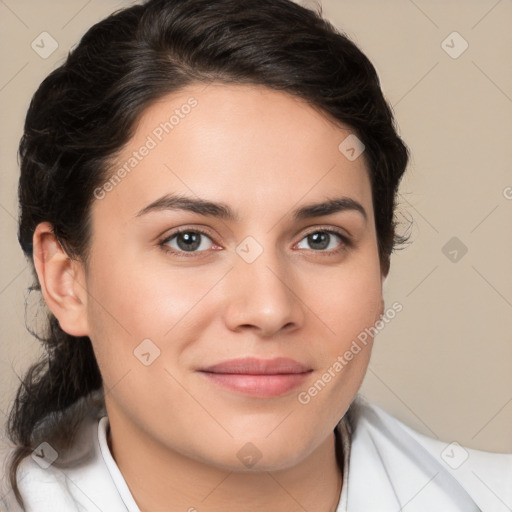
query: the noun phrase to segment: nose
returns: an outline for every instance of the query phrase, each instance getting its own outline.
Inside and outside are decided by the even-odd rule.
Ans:
[[[224,314],[226,324],[232,331],[253,330],[261,337],[273,337],[281,331],[289,332],[302,326],[304,319],[304,303],[301,299],[300,283],[293,276],[293,270],[290,263],[284,262],[274,249],[265,249],[254,261],[250,262],[242,257],[236,256],[233,270],[227,275],[224,281],[224,292],[227,299]]]

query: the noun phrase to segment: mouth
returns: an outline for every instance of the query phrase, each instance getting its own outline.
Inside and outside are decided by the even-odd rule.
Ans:
[[[292,359],[280,357],[268,360],[255,358],[245,358],[226,361],[198,370],[203,375],[211,382],[236,393],[254,397],[269,398],[284,395],[302,384],[309,376],[313,369]]]

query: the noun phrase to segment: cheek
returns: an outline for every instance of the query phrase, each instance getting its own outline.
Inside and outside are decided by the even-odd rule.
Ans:
[[[172,352],[177,356],[188,342],[185,333],[196,330],[201,321],[214,316],[214,306],[205,309],[207,301],[201,301],[218,280],[220,276],[213,271],[174,267],[155,264],[149,265],[145,258],[131,258],[127,255],[114,259],[108,254],[113,252],[105,250],[96,254],[87,283],[89,293],[88,316],[90,335],[100,367],[106,373],[114,380],[138,363],[134,358],[134,352],[144,340],[150,339],[167,359]]]
[[[119,258],[114,261],[107,255],[98,255],[96,260],[102,264],[96,264],[88,282],[89,293],[98,300],[93,300],[92,311],[102,321],[130,332],[137,336],[162,335],[199,300],[207,285],[196,273],[181,269],[162,268],[148,262],[143,258]]]
[[[311,308],[317,313],[317,317],[326,328],[324,329],[328,336],[330,350],[340,350],[358,336],[366,328],[373,325],[379,319],[382,303],[382,292],[380,270],[379,266],[374,264],[360,264],[340,268],[339,272],[327,274],[321,279],[315,281],[319,284],[307,292],[308,300],[316,306]]]
[[[372,350],[373,340],[370,329],[380,317],[382,295],[379,268],[369,265],[361,271],[340,272],[338,278],[329,280],[329,292],[310,295],[311,303],[316,303],[321,322],[317,322],[322,328],[322,335],[318,332],[309,349],[315,354],[318,365],[316,379],[308,388],[303,389],[298,401],[308,409],[328,418],[326,424],[335,423],[344,412],[359,389],[366,373]]]

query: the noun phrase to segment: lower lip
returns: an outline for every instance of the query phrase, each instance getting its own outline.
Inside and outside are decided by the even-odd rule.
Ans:
[[[221,386],[245,395],[263,398],[276,397],[284,394],[301,385],[309,376],[311,372],[294,374],[260,375],[236,374],[231,374],[200,372],[210,380]]]

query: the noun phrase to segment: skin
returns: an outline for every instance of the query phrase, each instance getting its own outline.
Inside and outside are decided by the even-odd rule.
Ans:
[[[369,364],[372,340],[307,404],[298,402],[298,393],[308,389],[350,346],[360,332],[375,323],[383,312],[382,286],[370,182],[364,155],[350,162],[337,147],[351,131],[293,96],[256,85],[194,84],[157,102],[145,111],[131,140],[118,156],[113,172],[144,144],[155,128],[192,96],[199,103],[118,185],[91,205],[92,236],[88,266],[69,258],[54,239],[49,223],[41,223],[34,234],[35,260],[44,298],[66,332],[91,338],[105,386],[106,405],[111,427],[110,449],[141,510],[254,511],[267,510],[328,512],[337,506],[341,471],[336,462],[333,430],[357,393]],[[245,396],[211,382],[195,370],[225,360],[244,356],[293,358],[313,369],[303,385],[275,398]],[[178,210],[156,211],[137,217],[137,212],[165,194],[174,192],[224,202],[240,214],[238,223]],[[299,221],[290,216],[293,208],[346,195],[362,204],[368,215],[368,221],[354,209]],[[208,230],[192,257],[167,253],[159,243],[179,227]],[[308,234],[337,228],[354,242],[351,248],[334,234],[324,250],[308,242]],[[143,365],[133,352],[144,339],[151,339],[161,353],[149,366]],[[264,250],[251,264],[244,260],[235,250],[250,235]],[[248,469],[236,455],[248,441],[262,453],[258,462]],[[183,246],[176,237],[166,245],[178,252]]]

